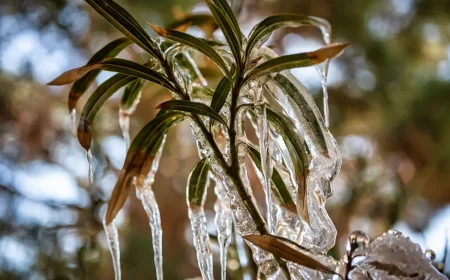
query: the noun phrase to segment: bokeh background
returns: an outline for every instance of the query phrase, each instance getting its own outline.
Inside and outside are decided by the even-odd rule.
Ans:
[[[329,20],[333,28],[332,41],[351,42],[351,47],[340,57],[331,63],[329,83],[331,130],[338,141],[344,160],[341,173],[336,180],[334,195],[326,204],[339,232],[337,245],[330,253],[338,257],[342,255],[346,237],[352,230],[361,229],[373,238],[390,228],[396,228],[408,235],[424,249],[431,248],[437,253],[436,265],[442,268],[449,243],[450,209],[450,3],[446,0],[244,0],[239,18],[245,35],[260,20],[271,14],[285,12],[319,16]],[[122,36],[81,0],[1,0],[0,5],[0,279],[113,279],[111,260],[100,221],[107,201],[124,159],[125,149],[118,124],[119,92],[108,102],[97,117],[93,149],[95,181],[90,187],[87,178],[88,166],[84,152],[71,131],[66,101],[69,87],[51,87],[44,85],[65,70],[84,65],[92,54],[108,42]],[[185,279],[200,276],[192,244],[185,200],[185,181],[198,156],[186,122],[170,132],[154,188],[162,216],[165,279]],[[118,218],[124,279],[155,279],[150,230],[145,213],[135,197],[131,197]],[[165,26],[191,12],[204,13],[208,11],[202,3],[191,0],[118,0],[144,27],[147,20]],[[312,50],[322,44],[319,32],[311,28],[295,29],[290,28],[276,33],[268,43],[279,53],[291,53]],[[170,97],[167,92],[156,86],[147,85],[131,124],[132,136],[155,115],[155,105]],[[316,70],[312,68],[292,71],[309,88],[321,108],[320,80]],[[241,279],[235,252],[231,249],[228,267],[229,279]],[[203,59],[202,70],[213,85],[217,82],[217,73]],[[214,198],[211,191],[207,201],[207,215],[212,223]],[[255,194],[261,198],[261,187],[254,173],[250,173]],[[139,50],[131,48],[122,53],[120,57],[133,58]],[[215,256],[215,271],[219,272],[217,246],[213,241]],[[98,83],[110,77],[111,73],[101,73]],[[199,36],[201,29],[191,28],[187,31]],[[210,233],[214,236],[214,228],[211,222]],[[79,104],[78,111],[82,108],[85,98]],[[450,260],[445,270],[449,273]]]

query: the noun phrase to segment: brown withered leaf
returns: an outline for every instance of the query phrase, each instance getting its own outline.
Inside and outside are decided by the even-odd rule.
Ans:
[[[263,235],[248,235],[243,237],[244,239],[271,253],[276,256],[286,260],[321,272],[331,274],[337,274],[330,268],[305,254],[301,250],[307,251],[306,249],[291,241],[287,239],[268,234]]]
[[[298,190],[297,199],[297,208],[298,214],[305,222],[309,224],[310,222],[308,207],[307,200],[308,197],[307,194],[306,174],[299,174],[295,177],[297,177]],[[299,176],[302,175],[304,176]]]
[[[143,166],[151,165],[154,157],[149,157],[147,152],[140,150],[135,151],[129,151],[128,153],[123,167],[119,174],[119,176],[110,198],[105,219],[106,224],[108,224],[113,221],[113,220],[122,208],[127,199],[129,192],[130,188],[132,187],[134,178],[140,176]]]
[[[309,53],[308,55],[314,64],[317,64],[322,62],[326,60],[327,59],[331,59],[338,56],[346,48],[351,44],[349,43],[331,43],[319,49]]]

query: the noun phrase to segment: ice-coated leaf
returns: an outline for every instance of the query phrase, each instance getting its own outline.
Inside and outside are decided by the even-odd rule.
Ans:
[[[304,97],[299,91],[297,87],[287,78],[280,74],[274,76],[274,81],[282,91],[292,99],[298,107],[299,111],[301,111],[304,116],[306,121],[305,124],[309,127],[309,131],[310,131],[315,135],[309,137],[314,137],[315,143],[318,144],[317,148],[320,153],[326,156],[328,153],[326,141],[320,124],[318,119],[314,116],[314,112]]]
[[[110,198],[107,211],[105,218],[105,223],[108,224],[112,221],[123,206],[126,200],[135,177],[139,187],[142,184],[150,169],[154,158],[160,147],[162,140],[170,127],[184,118],[184,114],[177,112],[162,112],[146,125],[142,129],[134,139],[128,151],[124,164]]]
[[[284,259],[315,270],[329,274],[335,274],[335,272],[330,268],[302,252],[300,249],[299,245],[287,239],[268,234],[263,235],[248,235],[243,237],[244,239],[273,254],[274,255]]]
[[[217,86],[211,101],[211,107],[215,112],[219,113],[225,103],[231,88],[231,83],[229,79],[225,77],[221,79],[221,80]]]
[[[149,24],[153,30],[161,36],[188,46],[204,54],[210,58],[221,70],[225,76],[230,78],[230,74],[227,67],[226,63],[218,53],[209,45],[206,42],[186,33],[181,32],[174,30],[165,29],[150,23]]]
[[[79,99],[93,82],[100,72],[100,70],[96,69],[98,70],[93,70],[74,83],[69,93],[68,103],[69,111],[75,108],[76,104]],[[121,51],[132,43],[132,41],[126,37],[122,37],[111,42],[106,45],[94,54],[88,62],[87,65],[100,61],[106,58],[114,57]]]
[[[188,178],[187,189],[187,198],[190,205],[202,206],[204,204],[205,196],[205,189],[208,179],[208,174],[210,167],[208,162],[206,158],[204,158],[196,164],[190,174]]]
[[[232,28],[240,44],[242,45],[242,41],[243,37],[239,24],[236,18],[232,9],[226,0],[212,0],[212,1],[218,8],[221,13],[224,14],[225,18]]]
[[[129,76],[122,74],[117,74],[112,77],[99,86],[91,96],[90,96],[85,105],[82,112],[77,134],[80,144],[87,150],[89,150],[91,145],[91,127],[94,119],[97,113],[106,101],[118,90],[122,87],[129,83],[137,79],[133,76]]]
[[[223,118],[210,107],[202,103],[189,101],[185,100],[172,100],[159,104],[156,109],[175,110],[185,112],[206,116],[219,122],[223,124],[227,127],[227,124]]]
[[[295,126],[288,118],[269,109],[267,109],[267,117],[270,123],[283,139],[293,162],[296,180],[298,187],[298,201],[297,206],[302,216],[303,220],[309,223],[309,216],[307,203],[306,184],[306,179],[308,174],[308,170],[307,166],[308,160],[302,140],[298,138],[299,133],[295,131]]]
[[[135,103],[136,99],[139,95],[139,93],[142,89],[145,82],[141,79],[137,79],[131,83],[126,87],[122,97],[121,102],[122,108],[127,108],[131,107]]]
[[[135,62],[123,59],[112,58],[108,58],[98,63],[91,64],[65,72],[58,77],[56,79],[49,83],[49,85],[62,85],[71,83],[78,80],[82,77],[87,73],[95,69],[121,73],[126,75],[138,77],[161,85],[172,91],[176,91],[176,89],[170,81],[166,77],[159,73],[144,65],[139,64]]]
[[[145,31],[129,13],[119,5],[112,0],[86,0],[86,2],[98,12],[102,16],[109,22],[113,25],[126,36],[138,45],[151,54],[156,57],[158,56],[158,50],[156,44]]]
[[[223,33],[229,45],[237,64],[240,65],[241,63],[242,37],[241,33],[236,32],[231,19],[230,19],[222,5],[216,0],[205,0],[216,21]]]
[[[283,207],[295,213],[297,212],[295,204],[281,176],[278,172],[276,168],[273,168],[272,179],[271,177],[272,183],[272,189],[273,193]],[[251,160],[252,160],[257,168],[262,172],[261,158],[260,153],[251,143],[248,143],[247,146]]]
[[[258,48],[265,43],[273,33],[280,28],[289,27],[296,28],[294,27],[306,26],[310,25],[315,26],[321,29],[323,33],[329,33],[331,27],[328,21],[324,19],[316,17],[300,15],[296,14],[279,14],[277,15],[270,16],[263,20],[254,27],[251,32],[249,36],[248,43],[246,49],[246,57],[249,57],[250,53],[254,48]]]
[[[245,77],[244,82],[245,83],[252,79],[254,79],[266,75],[290,69],[302,67],[306,67],[314,65],[322,62],[327,59],[331,59],[339,55],[349,44],[347,43],[333,43],[314,51],[310,52],[300,53],[282,56],[277,57],[269,60],[257,66],[249,71]]]

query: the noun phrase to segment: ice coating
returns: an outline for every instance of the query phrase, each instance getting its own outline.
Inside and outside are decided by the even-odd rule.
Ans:
[[[438,272],[431,264],[418,244],[413,243],[410,239],[399,232],[389,231],[371,242],[365,258],[357,267],[355,271],[365,275],[369,276],[373,279],[383,279],[388,280],[401,279],[428,279],[443,280],[447,278]]]
[[[107,224],[103,220],[103,224],[108,243],[112,259],[115,276],[115,280],[120,280],[121,278],[120,257],[120,250],[118,233],[117,228],[114,223],[114,221],[110,222],[112,223]]]
[[[166,136],[164,136],[159,149],[154,158],[152,165],[148,174],[142,186],[136,186],[136,196],[141,202],[149,220],[149,224],[151,228],[154,256],[154,261],[157,278],[159,280],[163,279],[163,272],[162,237],[162,233],[160,213],[158,205],[153,192],[152,187],[154,180],[155,175],[158,169],[159,163],[162,153],[166,138]]]
[[[284,112],[294,123],[299,132],[300,136],[304,139],[312,156],[312,165],[320,165],[321,171],[327,179],[332,180],[336,176],[340,169],[341,163],[341,157],[335,140],[326,126],[312,96],[303,84],[294,77],[290,71],[282,71],[271,79],[266,79],[264,87],[275,99],[274,101],[278,103],[278,106],[282,108]],[[267,57],[273,58],[278,56],[274,51],[266,47],[261,47],[260,52]],[[302,108],[290,97],[298,96],[297,102],[301,102]],[[281,84],[291,91],[289,94],[281,88]],[[276,104],[271,104],[271,106],[276,106]]]
[[[327,83],[329,66],[330,60],[328,59],[320,65],[316,67],[317,70],[321,78],[321,83],[323,95],[323,111],[325,126],[329,128],[329,115],[328,96],[328,92]],[[321,29],[323,40],[326,46],[327,45],[331,43],[331,25],[322,25],[320,29]]]
[[[70,131],[75,135],[77,135],[77,112],[75,108],[73,108],[70,113]]]
[[[194,240],[194,244],[197,254],[197,258],[199,266],[203,279],[211,280],[214,279],[213,274],[213,270],[212,255],[210,245],[209,235],[207,231],[207,226],[206,219],[204,211],[203,206],[190,206],[188,209],[189,218],[191,225]]]
[[[245,108],[237,112],[235,127],[236,133],[236,142],[238,157],[238,162],[240,177],[244,185],[246,190],[254,204],[257,205],[257,204],[251,189],[246,167],[245,162],[248,153],[247,144],[247,138],[245,134],[245,121],[246,113]],[[258,267],[259,271],[267,276],[273,275],[280,269],[272,254],[269,253],[250,243],[248,243],[253,253],[253,258]],[[250,216],[242,201],[238,202],[235,196],[236,206],[235,221],[238,231],[241,236],[252,234],[259,234],[253,220]],[[254,230],[247,233],[241,230],[245,228],[250,224],[253,224]],[[231,207],[233,208],[233,203]]]
[[[122,106],[119,110],[119,125],[122,132],[122,135],[126,145],[126,146],[127,151],[129,147],[131,142],[129,133],[130,121],[130,117],[134,112],[141,99],[141,92],[139,92],[138,95],[131,106],[127,107]]]
[[[94,180],[93,167],[93,159],[91,150],[89,149],[86,153],[88,164],[88,179],[89,185],[92,185]]]
[[[239,262],[243,271],[243,280],[252,280],[252,276],[248,269],[249,263],[249,259],[247,255],[246,248],[246,244],[244,240],[239,234],[235,234],[235,240],[237,252],[238,254]]]
[[[228,248],[231,242],[232,220],[232,214],[226,193],[219,178],[213,175],[213,179],[215,182],[215,189],[214,189],[217,199],[214,205],[215,215],[215,224],[217,232],[218,239],[220,252],[221,274],[221,279],[224,280],[226,279],[226,274],[227,256]]]
[[[256,117],[257,128],[257,132],[259,140],[260,153],[261,157],[261,162],[263,179],[263,183],[265,194],[266,207],[267,209],[266,219],[268,226],[269,233],[274,233],[274,228],[272,214],[272,204],[271,181],[273,164],[269,152],[269,136],[267,116],[266,109],[266,103],[263,97],[261,83],[255,82],[250,84],[250,89],[249,91],[253,92],[254,98],[254,109]]]
[[[215,155],[213,150],[203,135],[200,129],[195,123],[191,122],[192,131],[197,141],[198,148],[201,152],[208,160],[212,169],[220,178],[227,194],[237,231],[242,236],[254,234],[259,234],[255,223],[247,209],[238,192],[236,186],[223,169],[219,163]],[[240,163],[240,174],[245,190],[252,201],[256,206],[256,203],[250,187],[247,174],[247,170],[243,164],[247,153],[247,148],[245,142],[245,135],[242,134],[244,128],[243,123],[246,111],[242,110],[238,115],[236,122],[237,126],[238,144],[237,143],[238,156]],[[278,269],[278,265],[273,256],[256,246],[249,244],[252,250],[255,262],[266,275],[274,274]]]
[[[270,96],[278,103],[273,105],[284,110],[280,112],[286,114],[294,123],[300,138],[304,140],[310,153],[311,158],[308,165],[309,173],[307,180],[307,206],[310,213],[315,213],[309,216],[311,220],[309,224],[305,222],[302,230],[297,241],[303,246],[322,253],[327,251],[334,246],[336,234],[336,230],[324,207],[325,201],[332,193],[331,182],[339,171],[341,163],[341,157],[335,140],[325,125],[318,109],[312,97],[304,86],[288,71],[283,71],[272,79],[266,79],[265,88]],[[260,52],[270,57],[277,57],[276,53],[265,47],[261,47]],[[283,155],[284,146],[279,145]],[[285,90],[295,91],[287,94]],[[298,98],[296,102],[291,98]],[[282,142],[282,139],[278,139],[278,143]],[[296,94],[296,96],[291,96],[288,94]],[[284,161],[290,161],[286,157]]]
[[[324,64],[315,67],[317,70],[320,76],[323,95],[323,111],[325,126],[329,128],[329,116],[328,95],[328,90],[327,81],[328,77],[329,59],[322,63]]]
[[[143,189],[138,191],[138,196],[148,217],[150,226],[151,227],[153,248],[154,254],[154,261],[157,279],[159,280],[163,279],[163,270],[162,263],[163,265],[162,244],[162,232],[160,216],[159,208],[152,189],[149,187],[144,187]]]

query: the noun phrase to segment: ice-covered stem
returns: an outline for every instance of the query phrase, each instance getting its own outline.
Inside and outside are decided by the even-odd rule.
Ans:
[[[231,96],[229,136],[230,146],[231,167],[227,168],[231,179],[232,178],[235,184],[239,195],[243,203],[248,211],[254,222],[257,230],[260,234],[264,234],[268,233],[264,220],[256,205],[253,203],[252,198],[247,191],[240,175],[240,164],[238,156],[237,143],[236,121],[237,119],[239,94],[244,84],[244,78],[242,74],[242,70],[238,68],[236,75],[237,79],[232,89]],[[274,257],[285,275],[289,278],[289,271],[285,262],[277,257]]]

